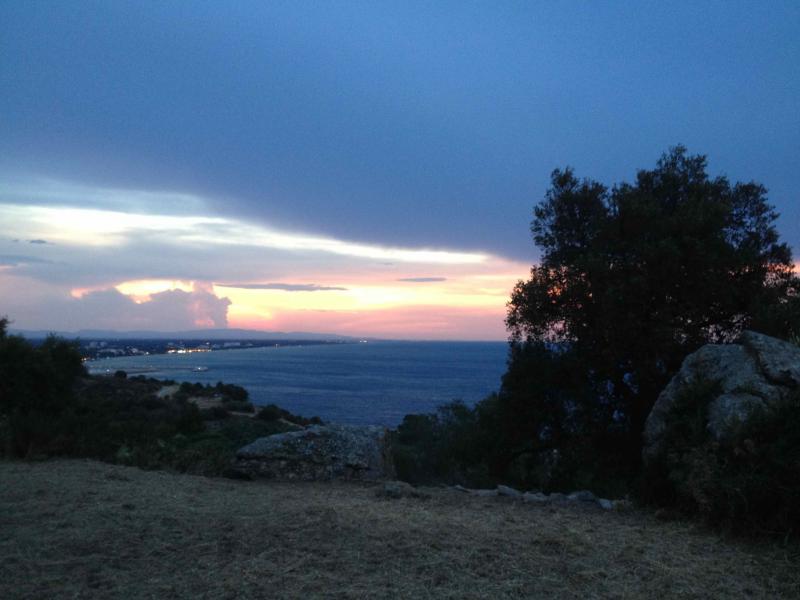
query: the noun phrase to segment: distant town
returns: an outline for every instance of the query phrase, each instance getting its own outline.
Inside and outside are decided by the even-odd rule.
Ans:
[[[91,360],[105,358],[160,354],[184,354],[250,348],[311,345],[350,343],[349,340],[260,340],[247,339],[241,340],[217,340],[199,341],[195,339],[190,340],[140,339],[79,339],[81,353],[85,360]]]

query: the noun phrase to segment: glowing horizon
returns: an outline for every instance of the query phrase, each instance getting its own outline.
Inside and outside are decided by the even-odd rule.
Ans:
[[[198,328],[229,327],[269,331],[301,330],[363,337],[403,339],[507,339],[503,321],[510,290],[530,267],[489,253],[439,248],[389,246],[288,231],[240,219],[208,214],[205,200],[192,195],[136,190],[97,190],[65,183],[65,196],[59,197],[51,180],[42,191],[33,183],[28,194],[16,186],[17,201],[0,205],[0,220],[14,237],[1,242],[0,290],[10,300],[4,308],[20,328],[72,330],[90,328],[175,330],[189,326]],[[171,214],[166,204],[175,197],[192,209],[190,214]],[[143,197],[148,201],[149,213],[123,211]],[[92,199],[92,208],[73,206],[82,196],[76,189]],[[25,197],[51,202],[55,205],[24,204]]]

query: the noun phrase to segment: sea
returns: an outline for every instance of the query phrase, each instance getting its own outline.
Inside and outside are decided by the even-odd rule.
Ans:
[[[503,342],[434,342],[370,341],[365,343],[349,343],[233,349],[187,354],[165,354],[108,358],[90,361],[87,365],[92,374],[101,374],[124,370],[130,375],[142,374],[148,377],[214,384],[219,381],[240,385],[247,389],[254,405],[275,404],[293,413],[308,417],[317,416],[327,421],[354,424],[378,424],[393,427],[398,425],[406,414],[432,412],[442,405],[459,399],[470,406],[498,389],[505,370],[508,346]]]

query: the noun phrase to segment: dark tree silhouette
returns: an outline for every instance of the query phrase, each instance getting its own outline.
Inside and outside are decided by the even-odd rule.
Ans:
[[[532,267],[530,280],[517,283],[508,304],[507,325],[513,347],[545,342],[563,343],[581,370],[580,378],[589,377],[594,385],[594,401],[605,407],[606,425],[624,428],[632,454],[637,456],[643,424],[660,390],[677,370],[683,358],[704,343],[731,341],[745,328],[769,329],[769,333],[797,334],[800,321],[797,297],[798,281],[795,276],[790,248],[780,241],[775,225],[777,214],[767,200],[765,187],[755,182],[731,184],[725,177],[708,177],[705,156],[690,156],[680,145],[662,156],[655,169],[639,171],[634,184],[623,183],[610,189],[596,181],[578,179],[570,169],[553,171],[551,189],[534,211],[533,239],[541,251],[541,263]],[[523,354],[511,352],[510,372],[515,372],[514,358]]]

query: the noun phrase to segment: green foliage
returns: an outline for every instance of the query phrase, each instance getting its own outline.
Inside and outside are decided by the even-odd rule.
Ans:
[[[679,398],[668,416],[663,456],[657,463],[648,466],[645,477],[647,499],[655,503],[677,507],[691,514],[699,514],[711,523],[739,532],[796,535],[800,532],[800,393],[778,405],[752,415],[731,434],[720,440],[714,440],[707,430],[708,403],[720,392],[715,382],[698,381]]]
[[[234,405],[241,408],[232,408],[228,406],[229,410],[247,412],[252,412],[246,405],[253,406],[248,402],[249,394],[245,388],[232,384],[225,384],[219,381],[215,386],[199,383],[181,382],[176,396],[187,399],[192,397],[211,398],[217,399],[226,404]]]
[[[218,422],[212,430],[229,440],[234,450],[242,447],[262,437],[294,430],[299,429],[296,426],[288,425],[284,422],[276,421],[268,422],[248,417],[238,417],[234,416],[229,419]]]
[[[79,389],[71,409],[62,414],[58,419],[59,435],[51,444],[49,454],[91,457],[106,460],[115,460],[120,456],[128,456],[127,463],[145,467],[152,467],[160,464],[169,453],[169,440],[178,435],[190,435],[203,431],[203,423],[197,406],[183,399],[159,398],[154,394],[158,387],[150,381],[123,380],[116,378],[98,378],[85,381]]]
[[[725,177],[709,178],[704,156],[690,156],[679,146],[663,156],[654,170],[639,171],[634,184],[625,183],[610,189],[594,181],[578,179],[571,170],[555,170],[547,197],[535,209],[531,232],[542,252],[540,263],[532,268],[530,280],[518,282],[509,301],[507,323],[514,345],[538,342],[559,343],[573,354],[574,379],[584,383],[588,378],[602,405],[598,416],[592,395],[577,395],[579,406],[571,413],[587,420],[578,426],[585,431],[621,429],[627,439],[625,452],[634,462],[639,455],[644,422],[658,394],[686,356],[704,343],[730,340],[747,327],[761,327],[785,336],[800,331],[797,293],[800,286],[795,276],[789,246],[780,242],[774,225],[777,215],[768,203],[764,187],[755,183],[730,183]],[[524,412],[525,397],[512,402]],[[523,354],[512,355],[511,371]],[[521,387],[509,393],[526,395]]]
[[[200,414],[204,421],[212,421],[225,419],[229,418],[231,414],[229,410],[222,406],[211,406],[213,407],[205,408],[200,410]]]
[[[186,383],[171,397],[159,397],[157,393],[166,382],[139,376],[128,377],[121,370],[112,377],[87,377],[76,345],[51,336],[37,347],[21,337],[7,335],[7,319],[0,320],[0,451],[10,457],[55,456],[88,457],[146,468],[169,468],[198,474],[219,475],[226,471],[237,449],[261,437],[296,428],[284,420],[269,421],[231,415],[231,411],[254,412],[246,391],[239,386],[219,383],[214,386]],[[195,396],[221,399],[221,405],[203,412],[187,398]],[[298,422],[321,422],[301,418],[281,410],[281,417]],[[223,414],[225,419],[204,423],[204,418],[213,417],[219,419]]]
[[[40,346],[35,346],[20,336],[7,336],[7,319],[3,317],[0,321],[0,420],[2,424],[3,438],[1,452],[14,456],[29,456],[48,452],[48,446],[60,436],[59,418],[70,410],[74,401],[73,384],[77,378],[86,375],[77,345],[50,335]]]
[[[248,401],[249,395],[245,388],[232,384],[225,384],[221,382],[217,382],[213,389],[217,394],[221,395],[224,401],[238,402],[243,403]]]
[[[223,403],[224,408],[232,412],[255,413],[255,406],[251,402],[247,401],[228,401]]]
[[[263,421],[270,422],[281,420],[287,421],[303,427],[311,425],[322,425],[323,421],[317,416],[308,418],[296,415],[274,404],[270,404],[261,408],[256,415],[256,418]]]
[[[459,401],[440,407],[435,414],[407,415],[399,427],[393,444],[395,468],[400,479],[415,484],[442,482],[478,487],[490,487],[502,483],[529,490],[568,491],[588,488],[613,497],[622,496],[635,476],[624,460],[614,433],[599,427],[594,432],[581,429],[585,419],[575,411],[582,406],[575,399],[588,392],[581,382],[568,378],[571,372],[569,354],[549,351],[541,344],[518,348],[514,352],[523,352],[506,375],[500,394],[490,395],[471,409]],[[525,393],[514,393],[524,387]]]
[[[424,415],[406,415],[398,429],[393,445],[395,466],[399,479],[415,484],[442,482],[476,485],[486,485],[492,482],[489,472],[487,445],[491,445],[490,435],[495,431],[483,426],[482,414],[486,407],[495,401],[496,397],[490,397],[483,401],[484,406],[471,409],[459,401],[442,406],[436,413]]]

